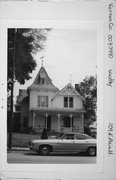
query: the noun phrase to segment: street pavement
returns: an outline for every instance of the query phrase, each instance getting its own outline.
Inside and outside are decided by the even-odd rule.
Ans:
[[[7,156],[7,162],[9,163],[22,164],[26,163],[27,164],[95,164],[96,162],[96,157],[91,157],[83,154],[71,153],[51,153],[51,154],[47,156],[43,156],[39,155],[35,152],[30,151],[26,149],[22,150],[16,149],[14,150],[8,151]]]

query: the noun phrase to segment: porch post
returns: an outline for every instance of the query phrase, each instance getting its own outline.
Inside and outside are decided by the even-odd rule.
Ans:
[[[70,121],[71,133],[73,131],[72,124],[72,114],[70,114]]]
[[[82,113],[82,130],[84,133],[84,115]]]
[[[46,119],[45,120],[45,126],[47,130],[47,120],[48,114],[45,114]]]
[[[58,132],[60,132],[60,114],[57,114],[58,118]]]
[[[33,112],[32,117],[32,122],[33,132],[35,128],[35,112]]]

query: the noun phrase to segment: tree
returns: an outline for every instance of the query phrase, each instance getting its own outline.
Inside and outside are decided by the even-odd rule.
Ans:
[[[80,93],[80,95],[84,97],[85,99],[85,103],[84,105],[86,113],[84,114],[85,124],[85,132],[89,132],[90,130],[89,126],[94,122],[96,121],[96,114],[97,104],[96,106],[97,102],[97,77],[95,76],[88,76],[90,77],[86,77],[83,81],[78,84],[75,85],[76,90]]]
[[[9,30],[8,28],[8,58],[7,56],[8,62],[8,78],[7,76],[8,82],[8,87],[7,85],[8,91],[11,90],[11,97],[10,110],[10,114],[7,119],[9,123],[8,122],[9,126],[9,149],[11,149],[12,145],[12,135],[13,115],[13,97],[14,85],[14,81],[16,81],[20,83],[20,84],[24,84],[26,80],[28,80],[31,78],[30,73],[35,69],[36,65],[36,63],[34,59],[33,54],[37,52],[38,51],[45,49],[44,48],[43,42],[46,40],[47,34],[47,32],[51,29],[14,29],[10,28]]]
[[[18,81],[20,84],[24,84],[26,80],[32,79],[31,78],[30,73],[35,69],[36,65],[33,54],[34,54],[38,51],[40,51],[44,49],[44,43],[46,40],[47,36],[47,32],[51,30],[49,29],[14,29],[10,28],[9,30],[8,28],[8,80],[12,79],[13,72],[14,74],[14,80]],[[8,83],[8,89],[11,89],[11,83]],[[14,66],[14,71],[13,69]]]

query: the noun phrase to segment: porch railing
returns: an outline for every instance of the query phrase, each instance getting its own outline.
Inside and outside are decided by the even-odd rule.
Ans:
[[[80,126],[77,126],[73,127],[61,127],[60,130],[62,132],[84,132],[83,128],[78,127]]]

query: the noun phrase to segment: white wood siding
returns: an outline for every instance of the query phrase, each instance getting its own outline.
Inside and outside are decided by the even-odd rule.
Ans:
[[[73,126],[80,126],[78,127],[82,128],[82,119],[78,119],[78,117],[73,117]]]
[[[52,103],[51,102],[51,107],[56,108],[64,108],[64,96],[60,96],[56,97]],[[83,108],[82,99],[81,98],[77,96],[73,96],[73,108],[78,109],[82,109]]]
[[[55,92],[51,92],[41,91],[40,92],[36,91],[31,91],[30,94],[30,103],[29,107],[30,109],[33,108],[37,108],[38,106],[38,96],[48,96],[48,107],[51,108],[51,100],[55,95],[56,93]]]
[[[57,116],[52,116],[51,119],[51,132],[53,130],[58,131],[58,120]]]
[[[45,116],[41,116],[37,115],[35,117],[35,123],[34,121],[35,128],[40,127],[44,127],[45,125]]]

